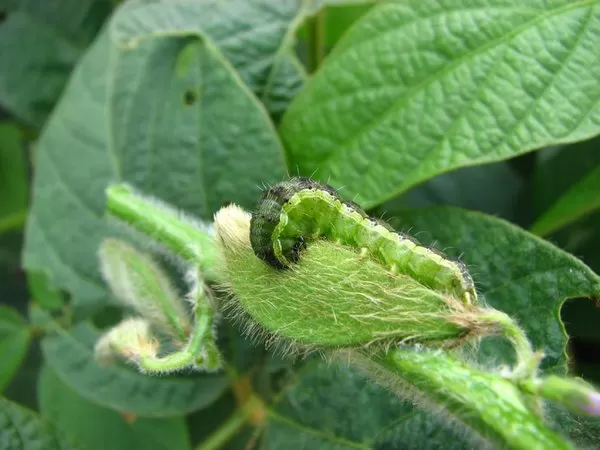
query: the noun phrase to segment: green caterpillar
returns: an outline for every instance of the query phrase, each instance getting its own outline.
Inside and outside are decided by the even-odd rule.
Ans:
[[[306,248],[307,243],[321,238],[331,240],[358,249],[385,266],[393,273],[408,275],[425,286],[455,295],[467,304],[474,304],[477,299],[474,283],[465,264],[449,257],[438,250],[421,245],[413,238],[395,230],[383,220],[369,217],[363,209],[354,202],[342,200],[337,191],[330,186],[305,177],[295,177],[272,186],[264,192],[252,217],[250,228],[250,241],[255,255],[278,270],[284,270],[299,262],[302,250]]]

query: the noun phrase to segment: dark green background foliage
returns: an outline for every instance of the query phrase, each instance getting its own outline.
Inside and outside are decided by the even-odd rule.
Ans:
[[[105,186],[123,180],[206,221],[228,201],[252,208],[262,186],[298,172],[327,182],[400,228],[468,263],[483,299],[519,319],[536,347],[546,349],[545,371],[576,374],[600,384],[600,311],[594,301],[600,297],[600,138],[600,29],[600,0],[402,0],[377,2],[274,0],[60,0],[54,1],[4,0],[0,1],[0,345],[0,449],[188,449],[199,445],[238,408],[227,374],[144,377],[127,366],[99,367],[93,360],[92,345],[102,329],[122,317],[101,278],[97,261],[97,246],[113,226],[104,219]],[[267,405],[262,427],[244,426],[227,443],[228,448],[404,449],[465,448],[465,433],[443,417],[405,403],[345,365],[282,360],[242,338],[235,325],[224,323],[219,334],[224,353]],[[548,420],[580,446],[592,449],[600,440],[600,424],[551,409]],[[477,357],[488,367],[511,359],[504,342],[485,341]]]

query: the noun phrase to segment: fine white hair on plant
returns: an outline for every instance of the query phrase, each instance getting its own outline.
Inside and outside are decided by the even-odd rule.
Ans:
[[[166,332],[182,339],[185,338],[190,327],[189,316],[169,278],[151,256],[140,251],[123,241],[112,238],[106,238],[102,244],[99,251],[100,268],[105,280],[116,297],[124,304],[133,308],[143,317],[160,327]]]
[[[155,357],[158,351],[159,345],[158,341],[152,336],[150,323],[146,320],[141,318],[136,317],[134,318],[127,318],[105,333],[97,342],[95,346],[95,356],[98,361],[107,364],[113,362],[116,356],[122,357],[136,363],[142,357]]]

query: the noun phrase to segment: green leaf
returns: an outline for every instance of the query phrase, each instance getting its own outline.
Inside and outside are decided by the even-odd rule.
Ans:
[[[546,235],[587,214],[600,207],[600,164],[589,172],[584,178],[558,199],[556,203],[538,219],[532,226],[531,231],[539,235]]]
[[[0,305],[0,393],[6,387],[13,377],[26,356],[31,335],[27,323],[14,309]]]
[[[156,196],[191,214],[208,218],[227,200],[250,207],[254,203],[262,182],[275,181],[284,174],[283,157],[276,133],[260,105],[240,80],[232,68],[208,39],[193,43],[189,38],[168,38],[145,40],[133,49],[116,49],[111,46],[108,31],[116,32],[118,24],[129,23],[121,15],[115,24],[98,38],[75,70],[64,95],[40,138],[36,160],[35,194],[27,229],[24,264],[28,270],[48,273],[51,283],[73,294],[76,308],[92,308],[106,302],[107,293],[99,273],[96,255],[100,240],[110,232],[104,217],[105,200],[104,191],[109,182],[126,181],[144,189],[144,193]],[[260,42],[244,41],[241,36],[233,40],[239,52],[261,52]],[[264,22],[255,22],[246,32],[250,37],[269,27]],[[232,37],[231,30],[220,38]],[[191,16],[188,21],[200,18]]]
[[[450,427],[436,417],[414,408],[361,374],[355,369],[342,364],[329,365],[317,359],[301,369],[295,378],[270,407],[268,413],[268,427],[264,435],[264,448],[269,449],[285,448],[290,450],[306,448],[331,449],[426,449],[436,448],[461,449],[467,445],[462,433],[455,426]]]
[[[600,131],[600,53],[595,51],[600,33],[600,6],[597,0],[547,2],[535,0],[511,4],[501,0],[456,0],[412,2],[397,0],[378,5],[345,35],[324,64],[290,106],[283,120],[281,133],[290,155],[289,167],[299,168],[300,173],[327,180],[336,187],[343,185],[364,207],[371,207],[433,176],[460,167],[501,160],[553,143],[567,143],[591,137]]]
[[[208,40],[164,39],[145,41],[133,49],[120,52],[113,71],[114,84],[110,101],[113,150],[119,157],[117,176],[124,177],[144,192],[156,192],[161,194],[161,198],[196,213],[203,218],[208,218],[226,202],[235,202],[249,207],[255,202],[262,181],[273,182],[284,175],[283,151],[267,115],[226,61]],[[237,180],[245,180],[251,188],[240,190]],[[165,170],[177,177],[164,177]],[[144,67],[153,67],[150,72]]]
[[[48,310],[55,311],[60,310],[64,304],[64,299],[60,291],[50,284],[48,277],[41,273],[29,272],[27,275],[28,285],[31,297],[36,302],[43,308]]]
[[[4,398],[0,397],[0,428],[2,432],[0,435],[0,450],[74,450],[78,447],[73,446],[69,440],[52,426],[41,420],[35,413],[20,406]]]
[[[24,223],[28,200],[28,176],[24,148],[20,131],[16,125],[6,122],[0,122],[0,233],[13,228],[20,228]]]
[[[587,449],[591,450],[596,449],[600,440],[600,420],[597,418],[593,418],[576,416],[572,413],[559,408],[553,405],[549,405],[545,412],[549,422],[553,424],[556,430],[569,437],[578,449]]]
[[[6,5],[9,15],[14,11],[19,11],[41,24],[47,26],[58,33],[65,39],[84,48],[93,39],[100,28],[104,20],[112,10],[115,3],[113,0],[80,0],[76,2],[69,0],[56,0],[52,2],[40,2],[36,0],[2,0],[2,4]]]
[[[560,309],[564,301],[569,298],[599,296],[600,292],[600,278],[579,260],[549,243],[507,222],[484,214],[447,207],[437,207],[406,213],[393,223],[400,230],[409,230],[425,242],[434,238],[438,246],[452,256],[464,255],[462,259],[468,265],[480,294],[488,304],[509,314],[525,329],[535,348],[545,350],[544,368],[552,372],[566,373],[567,357],[565,351],[567,337],[560,319]],[[482,349],[493,363],[512,361],[511,349],[501,343],[491,339]]]
[[[32,125],[41,126],[55,104],[67,81],[69,74],[77,60],[96,33],[112,7],[110,0],[87,0],[76,2],[67,1],[41,2],[33,0],[7,0],[8,18],[0,26],[0,53],[3,63],[0,72],[0,104],[16,116]]]
[[[62,381],[85,399],[99,405],[123,412],[131,413],[147,417],[167,417],[180,415],[209,406],[222,394],[229,384],[226,375],[165,376],[155,377],[142,375],[127,366],[100,366],[94,361],[93,348],[100,333],[86,323],[80,323],[68,333],[60,329],[56,335],[46,337],[42,342],[42,349],[46,360]]]
[[[114,173],[106,137],[108,133],[105,106],[107,82],[107,63],[109,52],[108,40],[105,34],[91,48],[75,71],[64,95],[40,137],[36,151],[36,170],[34,184],[34,195],[27,223],[23,265],[29,271],[46,273],[52,284],[75,294],[75,304],[90,306],[106,301],[107,293],[98,269],[97,253],[102,237],[107,233],[107,226],[102,218],[104,211],[104,188]]]
[[[166,449],[181,450],[190,449],[185,421],[182,417],[162,419],[131,417],[129,420],[124,416],[114,411],[97,405],[88,401],[69,388],[49,367],[45,366],[41,371],[39,383],[39,395],[40,409],[43,417],[54,425],[66,435],[81,443],[87,450],[103,450],[107,448],[118,450],[128,450],[134,448],[141,448],[151,450],[162,450]]]
[[[282,0],[275,2],[268,0],[212,0],[200,2],[185,0],[174,3],[167,2],[148,4],[133,3],[117,13],[112,25],[112,35],[117,45],[122,47],[137,46],[142,40],[161,40],[165,38],[191,36],[209,38],[238,71],[242,79],[264,104],[272,116],[279,117],[302,86],[305,78],[305,70],[294,55],[295,32],[306,14],[306,4],[297,0]]]

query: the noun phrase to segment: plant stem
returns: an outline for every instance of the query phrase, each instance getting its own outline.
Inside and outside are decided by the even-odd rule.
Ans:
[[[140,369],[147,373],[165,373],[173,371],[177,371],[189,365],[193,360],[194,355],[184,350],[167,355],[163,357],[155,357],[143,356],[139,358],[138,365]]]
[[[215,281],[215,244],[212,237],[208,232],[189,222],[180,214],[166,206],[161,205],[156,201],[150,200],[136,193],[128,185],[119,184],[109,186],[106,191],[107,199],[107,210],[110,214],[131,226],[135,229],[163,245],[170,251],[199,266],[204,278],[211,281]]]
[[[2,234],[9,231],[21,229],[24,225],[27,217],[27,210],[23,210],[8,215],[4,217],[0,218],[0,234]]]
[[[512,318],[505,313],[500,311],[491,311],[482,317],[482,320],[487,320],[501,327],[501,335],[510,341],[512,345],[516,355],[517,364],[513,373],[513,378],[531,378],[536,376],[543,354],[534,351],[524,331],[516,323]]]
[[[325,56],[325,10],[322,8],[315,16],[309,19],[307,23],[308,41],[308,72],[312,74],[319,68]]]
[[[481,371],[438,351],[403,347],[398,347],[383,355],[369,357],[366,353],[352,352],[351,357],[371,375],[380,382],[389,386],[402,397],[417,398],[421,403],[432,405],[435,410],[442,410],[462,423],[485,441],[492,441],[504,448],[529,450],[540,449],[568,449],[572,447],[557,434],[545,426],[541,419],[528,407],[519,390],[512,382],[492,373]]]
[[[262,403],[258,398],[251,397],[245,405],[239,408],[212,434],[205,440],[196,447],[196,450],[215,450],[220,448],[236,434],[255,413],[257,408],[263,409],[264,407]]]

